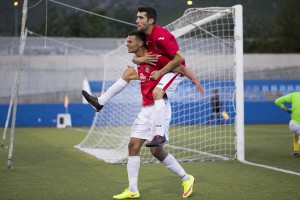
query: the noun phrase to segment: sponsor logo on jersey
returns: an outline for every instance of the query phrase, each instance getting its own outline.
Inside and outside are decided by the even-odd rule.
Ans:
[[[142,82],[146,82],[147,81],[147,77],[142,73],[139,74],[141,84]]]
[[[149,65],[146,65],[145,68],[145,72],[147,73],[151,72],[150,71],[149,67],[150,69]]]
[[[164,37],[159,37],[158,40],[164,40]]]

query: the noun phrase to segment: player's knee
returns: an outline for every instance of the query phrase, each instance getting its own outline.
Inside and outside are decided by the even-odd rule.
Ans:
[[[122,79],[129,82],[131,80],[131,76],[132,76],[136,73],[134,69],[132,68],[126,68],[123,73],[122,75]]]
[[[150,150],[153,156],[159,160],[159,161],[163,161],[166,157],[168,153],[166,151],[165,152],[161,146],[157,147],[150,148]]]
[[[130,141],[128,144],[128,148],[129,154],[135,154],[139,152],[139,144],[138,144],[134,142]]]
[[[156,157],[156,156],[158,152],[158,148],[154,147],[149,149],[151,150],[150,151],[152,155]]]
[[[162,99],[165,93],[166,92],[162,89],[157,87],[155,87],[152,93],[153,95],[154,100],[157,100]]]

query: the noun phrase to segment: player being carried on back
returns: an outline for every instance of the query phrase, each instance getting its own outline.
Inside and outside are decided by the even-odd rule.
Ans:
[[[167,30],[159,26],[155,25],[157,17],[156,11],[151,7],[139,7],[138,10],[136,24],[137,22],[137,29],[146,34],[146,45],[148,50],[146,55],[139,57],[135,56],[132,61],[136,64],[146,63],[155,65],[160,55],[167,57],[170,61],[162,68],[152,72],[150,78],[156,80],[162,76],[162,78],[153,91],[153,95],[155,108],[155,115],[156,133],[152,140],[147,143],[146,146],[150,147],[162,145],[166,142],[166,138],[164,135],[164,123],[166,119],[166,105],[163,98],[170,98],[179,83],[184,79],[184,75],[188,77],[195,85],[199,92],[203,93],[203,88],[193,73],[185,67],[184,57],[180,51],[175,37]],[[130,80],[133,80],[136,76],[136,72],[132,67],[128,67],[123,74],[121,79],[120,79],[111,87],[107,90],[105,94],[98,98],[96,98],[83,91],[83,95],[90,104],[96,111],[100,111],[105,103],[113,96],[117,93],[121,91],[126,87]],[[178,66],[183,66],[179,68]]]

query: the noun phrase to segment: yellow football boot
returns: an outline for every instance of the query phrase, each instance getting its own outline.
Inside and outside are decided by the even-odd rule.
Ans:
[[[193,190],[193,186],[195,181],[195,178],[191,175],[190,174],[190,179],[185,181],[183,181],[182,185],[184,188],[184,192],[182,196],[183,198],[187,198],[188,197],[192,194]]]
[[[126,189],[120,194],[114,195],[113,198],[116,199],[136,199],[140,197],[140,193],[138,191],[136,192],[132,192],[128,189]]]

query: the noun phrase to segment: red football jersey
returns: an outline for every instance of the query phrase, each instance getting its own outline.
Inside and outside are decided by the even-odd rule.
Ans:
[[[169,59],[164,56],[160,56],[158,61],[155,66],[147,64],[144,64],[138,65],[138,75],[140,80],[142,99],[142,106],[145,106],[150,105],[154,103],[153,95],[152,92],[153,90],[159,82],[161,78],[161,77],[157,80],[150,80],[150,76],[153,71],[158,70],[165,66],[169,61]]]
[[[165,56],[169,59],[172,60],[174,56],[179,49],[178,43],[177,42],[174,36],[166,29],[156,25],[154,25],[151,34],[146,36],[146,44],[148,51],[157,54]],[[185,60],[181,63],[185,66]]]

